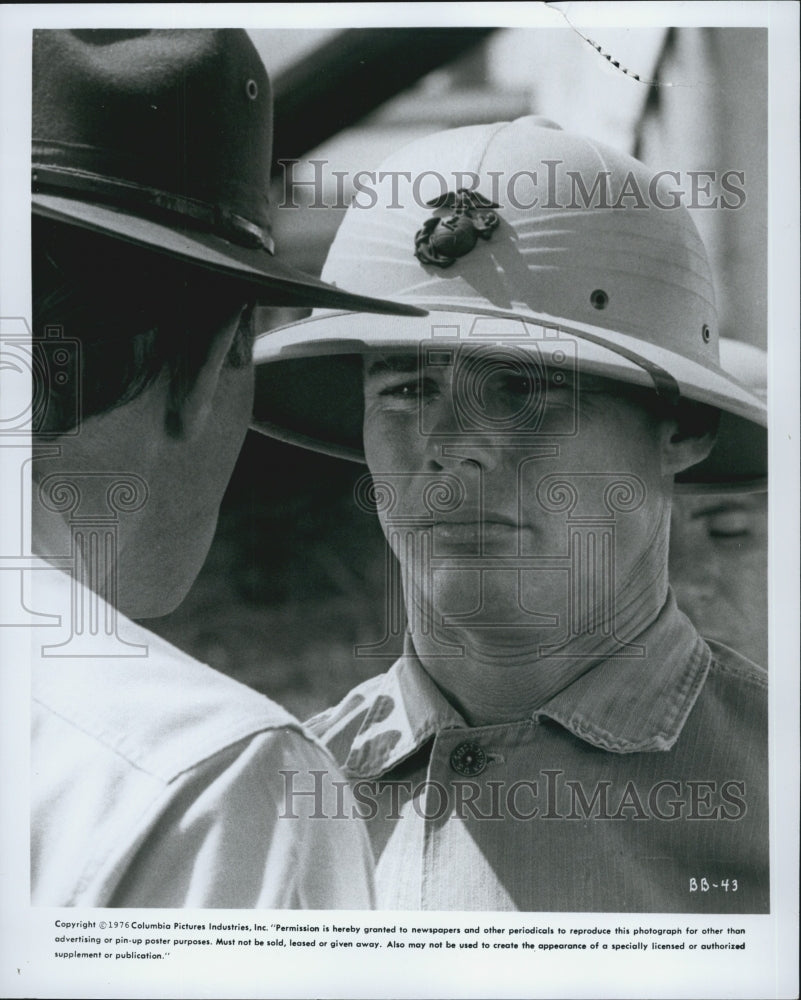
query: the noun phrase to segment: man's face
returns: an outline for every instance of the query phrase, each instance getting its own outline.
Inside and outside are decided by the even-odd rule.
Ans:
[[[668,490],[660,459],[660,422],[617,383],[586,375],[559,374],[490,349],[454,354],[449,363],[426,364],[418,354],[369,354],[364,359],[364,440],[367,463],[375,483],[376,505],[385,535],[401,564],[409,616],[421,610],[432,612],[435,625],[448,616],[471,616],[473,624],[505,630],[510,642],[531,642],[533,628],[539,640],[563,640],[570,630],[613,626],[617,612],[610,593],[635,592],[664,560],[652,558],[669,515]]]
[[[676,496],[673,507],[670,542],[670,578],[679,606],[690,618],[703,636],[720,641],[760,664],[767,664],[767,494],[753,494],[741,496]]]

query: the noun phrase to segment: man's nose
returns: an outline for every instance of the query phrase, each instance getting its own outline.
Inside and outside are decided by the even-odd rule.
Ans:
[[[455,470],[466,465],[488,472],[496,471],[499,467],[502,453],[497,440],[468,433],[464,433],[454,437],[445,439],[441,438],[432,441],[429,450],[429,455],[442,469]]]
[[[497,433],[478,430],[468,426],[458,413],[451,397],[447,397],[436,403],[436,411],[427,413],[425,433],[427,458],[432,466],[454,471],[467,464],[488,472],[497,468],[502,453]]]

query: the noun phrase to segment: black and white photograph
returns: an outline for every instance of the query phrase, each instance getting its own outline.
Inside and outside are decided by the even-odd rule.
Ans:
[[[52,6],[3,7],[0,459],[3,463],[0,640],[3,666],[2,989],[10,996],[494,997],[794,997],[798,988],[798,8],[789,4],[371,4]]]

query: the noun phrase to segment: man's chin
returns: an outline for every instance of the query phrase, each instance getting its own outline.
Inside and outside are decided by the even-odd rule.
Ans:
[[[511,586],[508,592],[501,593],[485,590],[482,594],[477,585],[461,587],[438,587],[435,580],[433,600],[429,616],[434,627],[446,637],[448,632],[475,631],[479,641],[488,645],[503,644],[514,646],[552,642],[561,631],[558,623],[564,620],[565,609],[552,607],[554,600],[551,592],[549,602],[543,597],[540,607],[527,601],[523,603],[515,587]]]

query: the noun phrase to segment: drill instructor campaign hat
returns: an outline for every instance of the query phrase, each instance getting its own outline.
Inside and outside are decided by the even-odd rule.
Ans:
[[[400,179],[372,208],[350,207],[329,253],[322,277],[427,309],[426,318],[373,318],[345,313],[315,313],[309,319],[259,336],[256,343],[257,385],[254,427],[272,436],[341,457],[363,461],[361,367],[358,355],[368,350],[417,352],[423,344],[442,349],[475,344],[534,356],[555,382],[560,368],[573,363],[582,371],[652,390],[673,406],[700,403],[720,410],[718,441],[707,458],[675,478],[684,491],[764,489],[767,467],[766,401],[722,366],[712,277],[706,251],[689,213],[671,189],[671,179],[654,173],[632,157],[534,116],[510,122],[457,128],[416,141],[383,163],[378,174]],[[746,382],[764,383],[764,354],[752,348]],[[403,177],[415,178],[421,196],[400,198]]]
[[[269,198],[272,145],[272,97],[268,76],[252,41],[244,30],[36,30],[33,34],[32,209],[34,214],[117,238],[241,280],[263,302],[421,315],[418,309],[340,290],[280,263],[274,256]]]

